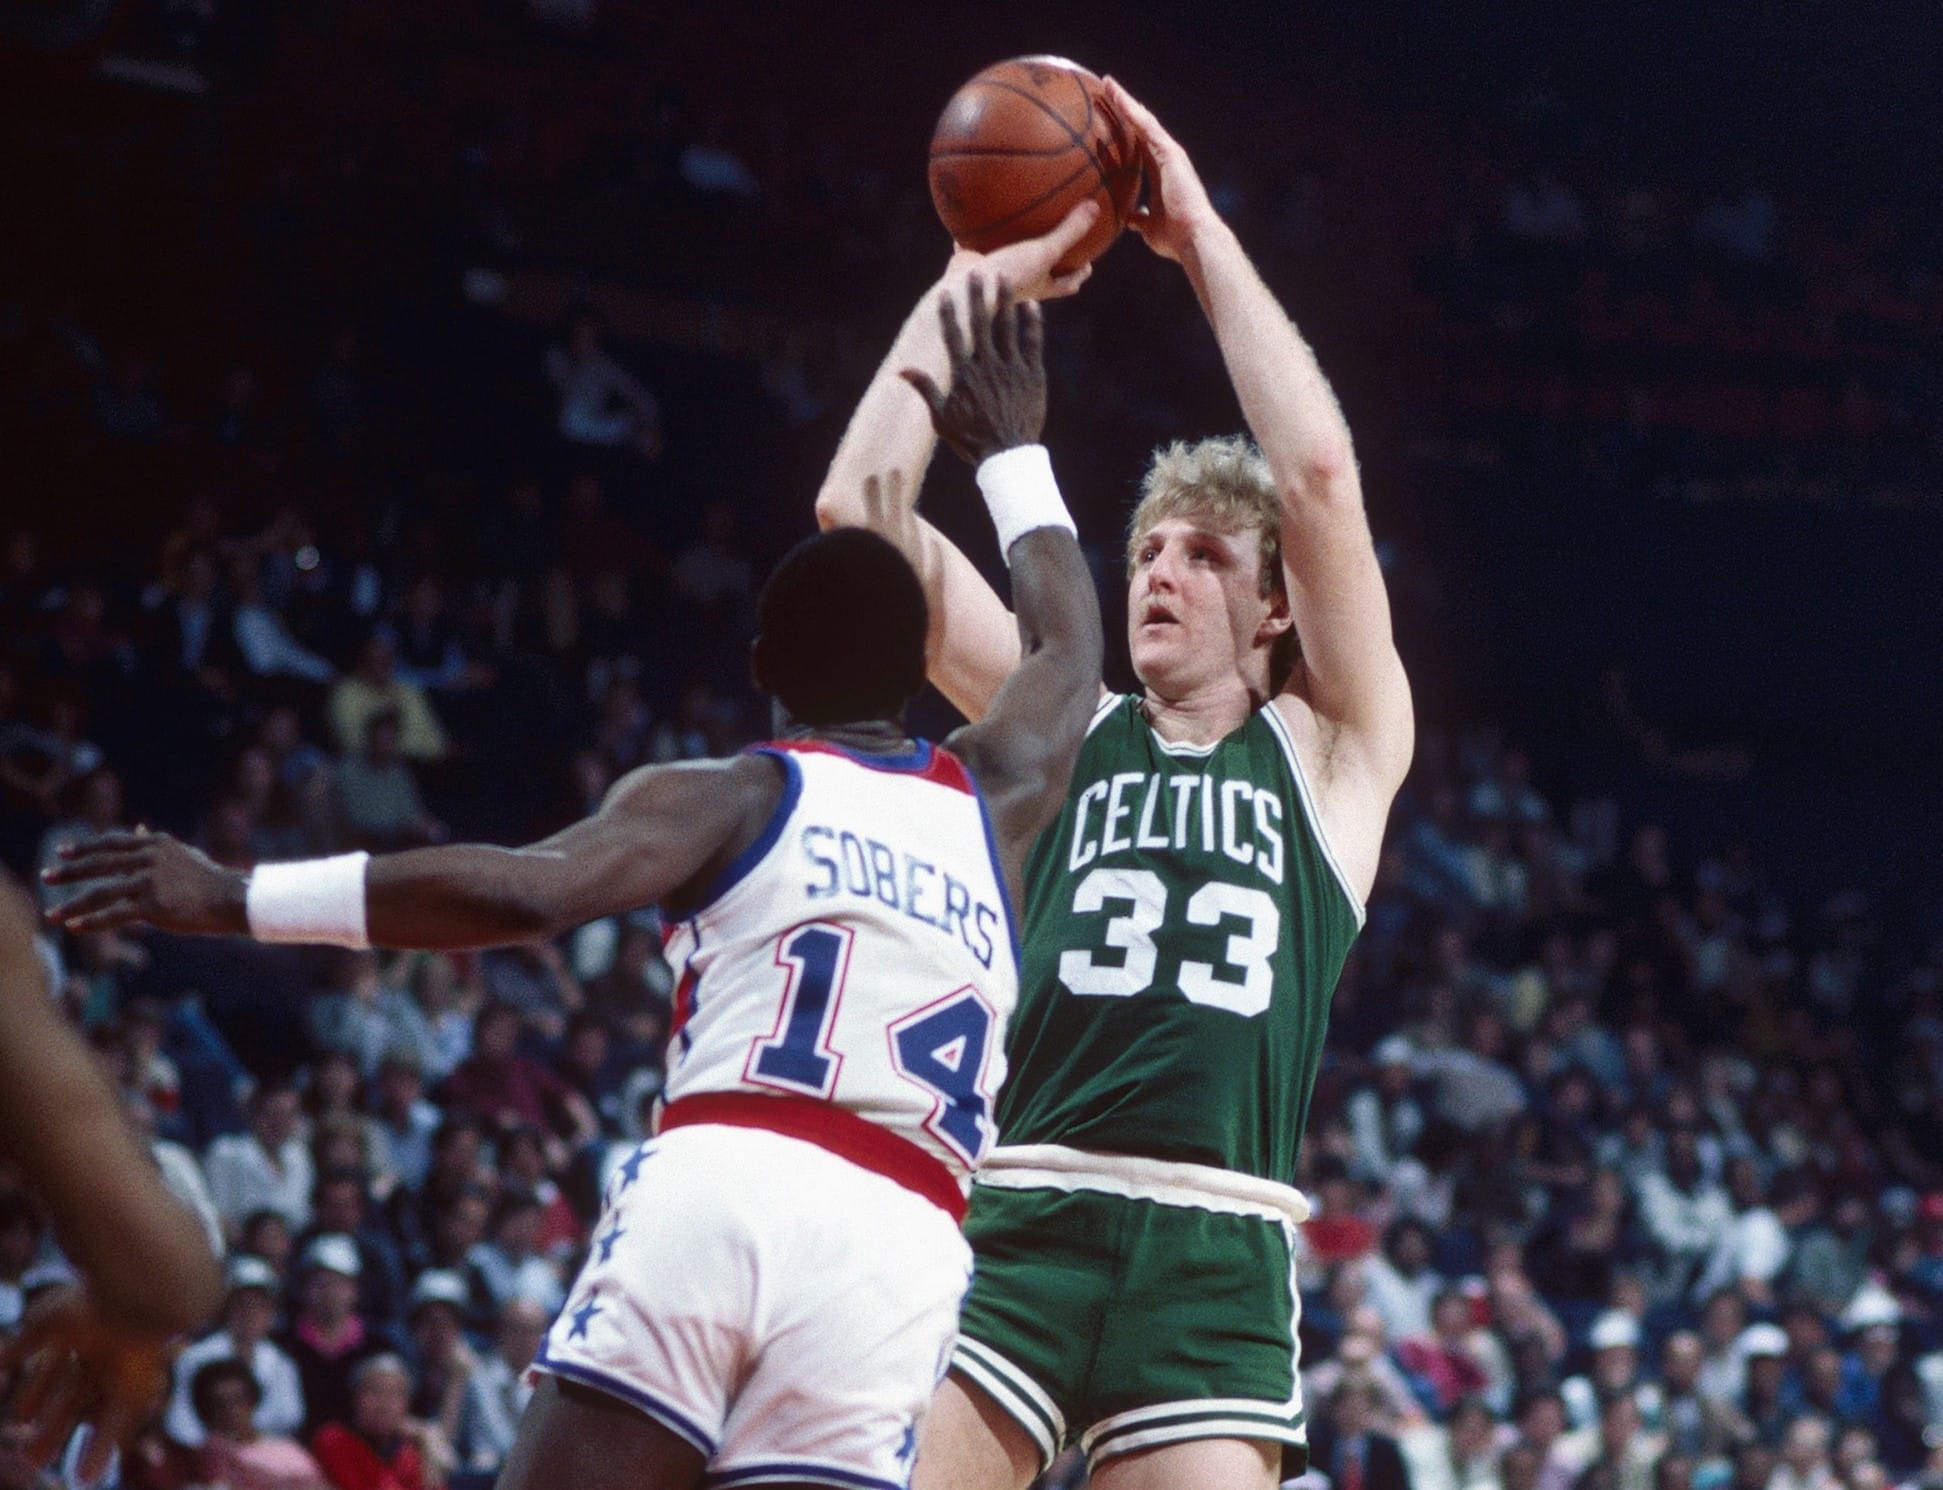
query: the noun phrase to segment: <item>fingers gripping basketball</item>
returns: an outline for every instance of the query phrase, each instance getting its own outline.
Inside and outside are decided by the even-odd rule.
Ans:
[[[930,147],[929,179],[936,211],[955,241],[975,251],[986,252],[1048,232],[1082,201],[1096,199],[1102,209],[1091,230],[1060,263],[1061,272],[1078,268],[1098,256],[1124,228],[1141,186],[1140,154],[1094,73],[1056,57],[1026,57],[999,63],[980,72],[955,94],[940,117]]]

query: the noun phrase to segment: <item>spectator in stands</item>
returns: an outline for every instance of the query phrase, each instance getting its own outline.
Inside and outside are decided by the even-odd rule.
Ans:
[[[1608,1309],[1595,1320],[1586,1340],[1592,1356],[1587,1374],[1568,1378],[1560,1389],[1572,1427],[1582,1430],[1592,1428],[1599,1418],[1600,1404],[1620,1393],[1637,1399],[1646,1394],[1646,1386],[1639,1378],[1641,1335],[1637,1319],[1622,1309]]]
[[[1333,1490],[1410,1490],[1411,1482],[1399,1445],[1393,1437],[1374,1430],[1373,1416],[1377,1405],[1376,1391],[1366,1377],[1354,1376],[1343,1379],[1327,1401],[1325,1414],[1313,1439],[1311,1462],[1329,1477]]]
[[[341,1422],[352,1414],[352,1375],[362,1363],[395,1348],[390,1336],[357,1314],[361,1265],[357,1245],[351,1237],[332,1233],[315,1237],[301,1254],[298,1293],[302,1305],[285,1330],[281,1345],[297,1366],[303,1389],[306,1432],[313,1432],[324,1423]]]
[[[239,1253],[231,1257],[227,1270],[227,1290],[219,1329],[184,1349],[173,1365],[173,1389],[164,1421],[170,1438],[192,1449],[203,1445],[205,1417],[194,1395],[198,1373],[216,1364],[228,1362],[241,1367],[249,1375],[252,1419],[257,1430],[276,1439],[295,1434],[305,1421],[305,1408],[300,1377],[292,1359],[270,1338],[277,1317],[278,1274],[261,1258]]]
[[[249,672],[262,679],[287,678],[318,685],[334,682],[338,670],[326,659],[302,645],[290,633],[281,616],[264,598],[259,562],[253,554],[239,557],[231,567],[231,581],[234,597],[232,626],[235,644]]]
[[[380,852],[440,842],[447,836],[444,825],[426,808],[401,747],[401,715],[396,708],[382,707],[365,716],[361,748],[335,766],[333,792],[342,846]]]
[[[373,1114],[382,1170],[392,1175],[405,1190],[415,1190],[422,1185],[430,1166],[432,1137],[442,1120],[439,1108],[425,1097],[424,1066],[421,1053],[410,1045],[390,1047],[379,1061],[373,1084]]]
[[[1487,1329],[1480,1328],[1473,1315],[1471,1299],[1458,1287],[1445,1287],[1438,1292],[1431,1307],[1431,1329],[1426,1333],[1398,1341],[1395,1352],[1399,1364],[1414,1378],[1426,1407],[1442,1421],[1464,1397],[1481,1394],[1507,1406],[1510,1398],[1510,1371],[1501,1346]]]
[[[409,1416],[412,1378],[403,1360],[395,1354],[381,1354],[361,1362],[349,1380],[349,1412],[318,1429],[313,1449],[335,1490],[437,1490],[451,1467],[451,1452],[435,1425]]]
[[[402,1319],[406,1290],[404,1269],[395,1244],[367,1216],[367,1176],[357,1168],[332,1168],[321,1171],[314,1190],[312,1227],[296,1241],[300,1251],[321,1235],[334,1234],[350,1239],[356,1248],[359,1260],[357,1313],[367,1321],[387,1326]]]
[[[1407,1464],[1410,1490],[1502,1490],[1499,1472],[1500,1441],[1497,1414],[1479,1397],[1466,1397],[1452,1409],[1446,1427],[1420,1417],[1397,1435]]]
[[[1521,1443],[1537,1458],[1537,1490],[1569,1490],[1585,1466],[1585,1461],[1576,1445],[1568,1440],[1565,1404],[1557,1390],[1541,1387],[1530,1390],[1515,1407],[1515,1419]]]
[[[518,1423],[533,1390],[527,1372],[538,1351],[550,1318],[546,1310],[529,1298],[515,1296],[500,1305],[494,1351],[483,1360],[468,1380],[454,1445],[460,1465],[469,1472],[497,1475],[510,1451]]]
[[[237,1358],[225,1357],[206,1362],[195,1370],[188,1386],[197,1422],[197,1442],[202,1449],[197,1474],[201,1483],[227,1486],[231,1490],[323,1490],[327,1483],[322,1466],[284,1429],[268,1429],[262,1424],[263,1391],[250,1367]]]
[[[1706,1392],[1699,1384],[1705,1353],[1700,1335],[1684,1329],[1668,1336],[1661,1349],[1659,1380],[1652,1386],[1652,1401],[1648,1419],[1665,1437],[1669,1450],[1697,1461],[1722,1461],[1738,1440],[1729,1405]]]
[[[1658,1259],[1657,1284],[1662,1298],[1686,1295],[1709,1254],[1720,1244],[1733,1218],[1725,1190],[1704,1176],[1697,1132],[1684,1126],[1668,1135],[1665,1170],[1647,1173],[1639,1183],[1638,1196],[1642,1224]]]
[[[421,1274],[412,1289],[408,1322],[409,1358],[415,1383],[411,1403],[412,1415],[437,1425],[449,1441],[456,1435],[469,1383],[481,1363],[466,1336],[465,1325],[475,1306],[467,1280],[455,1271],[433,1268]]]
[[[1839,1485],[1829,1459],[1830,1427],[1827,1419],[1816,1416],[1806,1416],[1789,1423],[1781,1445],[1781,1462],[1768,1482],[1768,1490],[1838,1490]]]
[[[598,1123],[582,1098],[552,1073],[516,1050],[522,1022],[520,1010],[511,1004],[495,1002],[481,1009],[475,1022],[471,1056],[446,1082],[441,1095],[448,1104],[488,1122],[508,1122],[527,1125],[584,1143],[598,1133]]]
[[[366,635],[358,653],[356,667],[333,686],[328,701],[329,716],[340,751],[348,757],[366,748],[366,724],[373,715],[385,710],[395,711],[397,718],[396,750],[406,761],[421,762],[441,761],[451,749],[443,727],[421,688],[398,675],[396,646],[389,630],[377,626]]]
[[[1665,1450],[1661,1440],[1643,1429],[1638,1405],[1631,1392],[1620,1391],[1602,1400],[1598,1407],[1596,1450],[1580,1482],[1608,1483],[1614,1490],[1654,1490],[1654,1471]]]
[[[1768,1187],[1765,1205],[1762,1200],[1759,1172],[1752,1159],[1742,1155],[1728,1162],[1726,1169],[1730,1199],[1738,1210],[1703,1267],[1694,1287],[1703,1298],[1724,1287],[1737,1287],[1752,1308],[1769,1309],[1777,1304],[1775,1284],[1789,1263],[1798,1238],[1813,1219],[1820,1203],[1813,1177],[1801,1170],[1782,1171]]]
[[[226,1227],[235,1234],[246,1218],[263,1209],[275,1210],[295,1232],[307,1225],[314,1173],[309,1151],[302,1137],[300,1096],[289,1082],[266,1082],[256,1089],[249,1102],[250,1132],[216,1139],[204,1160],[211,1196]]]
[[[1867,1263],[1874,1234],[1869,1197],[1853,1188],[1838,1194],[1823,1224],[1810,1227],[1798,1242],[1785,1274],[1784,1296],[1810,1305],[1823,1314],[1836,1315],[1853,1299],[1867,1277]]]
[[[538,1197],[530,1192],[508,1189],[501,1194],[486,1240],[471,1252],[471,1260],[486,1283],[495,1305],[501,1307],[512,1298],[524,1297],[539,1302],[550,1318],[565,1303],[565,1285],[556,1265],[538,1251],[547,1210]]]
[[[1784,1332],[1772,1324],[1756,1323],[1743,1331],[1738,1347],[1743,1363],[1743,1381],[1731,1400],[1744,1421],[1742,1436],[1778,1450],[1788,1423],[1784,1391],[1788,1369],[1788,1341]]]
[[[1432,1302],[1445,1285],[1445,1280],[1431,1265],[1433,1239],[1429,1228],[1416,1221],[1399,1221],[1386,1230],[1381,1251],[1362,1264],[1370,1304],[1382,1318],[1388,1339],[1401,1340],[1430,1334]]]
[[[561,437],[573,444],[604,448],[630,447],[649,460],[657,459],[663,450],[660,406],[644,386],[607,354],[602,345],[606,327],[601,316],[591,309],[581,309],[571,319],[564,341],[548,349],[544,368],[559,394],[556,428]]]
[[[1383,1040],[1372,1054],[1376,1079],[1372,1085],[1359,1086],[1349,1099],[1348,1114],[1355,1145],[1354,1169],[1359,1178],[1378,1183],[1388,1182],[1399,1162],[1412,1152],[1425,1124],[1423,1111],[1412,1095],[1414,1051],[1408,1038],[1395,1034]]]
[[[372,1077],[389,1053],[408,1053],[420,1063],[437,1058],[437,1040],[421,1007],[397,981],[404,959],[383,963],[374,951],[345,949],[335,958],[336,972],[329,989],[314,996],[310,1009],[312,1028],[320,1047],[348,1057],[358,1077]]]

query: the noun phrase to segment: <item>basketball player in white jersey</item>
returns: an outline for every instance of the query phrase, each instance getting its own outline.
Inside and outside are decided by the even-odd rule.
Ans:
[[[522,942],[655,902],[667,908],[680,981],[659,1133],[618,1166],[590,1257],[535,1363],[542,1374],[501,1490],[650,1490],[758,1483],[899,1490],[908,1483],[919,1419],[945,1366],[971,1261],[959,1229],[970,1172],[991,1142],[1004,1027],[1018,993],[1012,914],[1029,845],[1056,810],[1100,689],[1101,635],[1094,589],[1038,444],[1045,396],[1038,306],[1015,303],[1002,282],[992,310],[971,278],[969,343],[959,335],[950,297],[936,294],[955,356],[938,427],[975,459],[1010,567],[1024,658],[985,719],[936,746],[907,737],[901,712],[925,679],[926,605],[918,576],[889,541],[855,529],[812,537],[787,556],[763,590],[753,667],[781,716],[777,740],[732,759],[643,769],[622,780],[596,815],[524,850],[465,845],[228,871],[164,835],[113,834],[80,847],[51,878],[83,889],[58,915],[78,930],[145,922],[176,932],[252,934],[261,939],[444,949]],[[1068,244],[1048,239],[1043,263],[1052,265]]]

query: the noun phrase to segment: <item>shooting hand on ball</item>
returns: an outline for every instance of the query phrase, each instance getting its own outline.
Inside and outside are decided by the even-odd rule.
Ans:
[[[1102,209],[1090,199],[1077,204],[1056,227],[1036,238],[1023,240],[981,255],[961,247],[952,257],[945,276],[947,291],[960,290],[971,276],[982,273],[1011,286],[1013,294],[1022,301],[1038,301],[1061,298],[1075,294],[1091,275],[1091,263],[1067,271],[1057,268],[1092,227]]]
[[[1107,101],[1125,122],[1145,160],[1149,200],[1130,215],[1129,224],[1159,256],[1182,263],[1198,233],[1221,222],[1187,153],[1147,108],[1132,97],[1123,86],[1109,76],[1103,83]]]
[[[968,342],[949,292],[939,296],[939,318],[950,369],[950,391],[943,391],[926,372],[909,367],[900,374],[925,399],[937,435],[974,467],[998,451],[1038,442],[1046,416],[1046,380],[1043,359],[1043,319],[1037,303],[1018,300],[1006,280],[998,280],[995,303],[988,307],[984,280],[976,274],[967,277],[966,292],[970,333]]]

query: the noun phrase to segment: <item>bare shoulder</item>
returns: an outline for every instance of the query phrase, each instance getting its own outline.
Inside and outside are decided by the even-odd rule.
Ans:
[[[609,822],[646,824],[648,819],[683,832],[725,840],[731,855],[758,835],[784,796],[790,769],[772,753],[750,752],[723,759],[696,760],[640,767],[620,779],[609,791],[599,816]]]
[[[1407,772],[1414,745],[1414,725],[1407,686],[1398,667],[1401,708],[1386,707],[1370,718],[1353,721],[1331,719],[1316,708],[1306,692],[1300,665],[1287,688],[1270,702],[1285,728],[1320,830],[1359,897],[1366,899],[1374,881],[1390,807]]]

